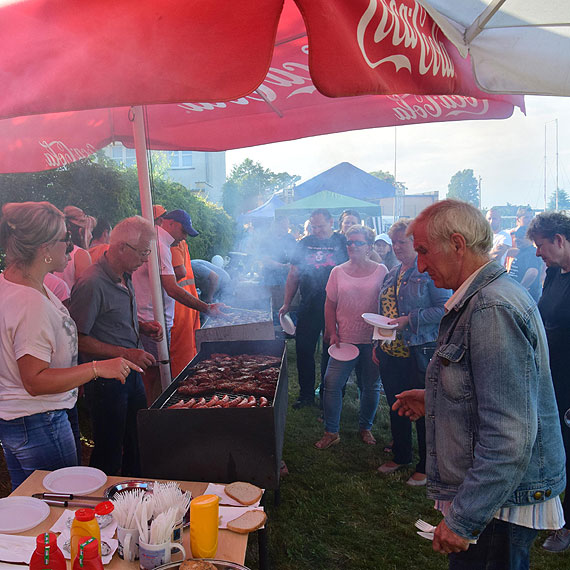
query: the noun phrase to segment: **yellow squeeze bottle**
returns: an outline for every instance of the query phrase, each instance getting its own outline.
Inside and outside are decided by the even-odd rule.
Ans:
[[[82,537],[93,537],[97,539],[99,547],[99,556],[101,556],[101,541],[99,525],[95,517],[95,511],[90,508],[82,508],[77,510],[70,529],[71,551],[71,558],[72,564],[76,557],[79,549],[79,544]]]
[[[193,557],[198,558],[214,558],[216,554],[218,542],[219,498],[217,495],[202,495],[192,500],[190,504],[190,543]]]

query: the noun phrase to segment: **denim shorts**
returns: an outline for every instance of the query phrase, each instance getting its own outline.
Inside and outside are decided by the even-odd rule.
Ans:
[[[66,410],[56,410],[22,417],[11,420],[0,420],[0,438],[11,480],[13,490],[36,470],[53,470],[65,467],[77,465],[77,457],[75,441]]]

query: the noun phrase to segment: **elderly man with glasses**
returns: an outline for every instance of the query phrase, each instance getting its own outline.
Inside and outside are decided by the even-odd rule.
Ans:
[[[139,322],[131,274],[148,260],[151,241],[156,238],[152,223],[138,216],[122,220],[112,232],[109,249],[97,262],[88,268],[73,287],[69,309],[78,329],[80,356],[86,361],[97,359],[101,360],[121,356],[136,364],[144,370],[155,362],[154,357],[143,349],[140,338],[141,331],[159,340],[162,336],[162,329],[156,321]],[[131,369],[124,385],[117,382],[100,379],[92,380],[85,389],[90,408],[95,446],[91,458],[91,465],[101,469],[108,475],[140,476],[140,467],[136,419],[137,411],[146,407],[145,393],[140,373]]]

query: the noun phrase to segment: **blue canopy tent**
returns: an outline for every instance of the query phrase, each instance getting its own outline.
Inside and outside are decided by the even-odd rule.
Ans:
[[[274,218],[275,212],[276,209],[285,206],[285,202],[275,195],[274,195],[263,204],[252,210],[238,216],[238,222],[243,223],[251,220],[260,219],[270,219]]]
[[[373,202],[385,197],[394,197],[395,189],[391,184],[377,178],[347,162],[343,162],[295,187],[295,201],[325,190],[366,201]]]

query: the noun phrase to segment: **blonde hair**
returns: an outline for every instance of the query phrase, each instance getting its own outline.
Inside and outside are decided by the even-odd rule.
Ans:
[[[411,223],[407,230],[408,235],[413,234],[416,223],[426,222],[426,233],[429,240],[449,246],[451,236],[456,233],[465,237],[466,247],[479,255],[486,255],[490,250],[493,243],[493,235],[490,225],[485,218],[482,212],[469,203],[457,200],[447,199],[433,204],[424,209]]]
[[[362,234],[364,237],[366,242],[371,246],[374,242],[375,234],[374,230],[368,227],[358,224],[350,226],[345,235],[347,239],[352,235],[357,234]]]
[[[388,233],[390,239],[394,239],[394,234],[401,232],[408,234],[408,228],[413,220],[409,219],[402,219],[397,221],[389,228]]]
[[[65,229],[64,214],[49,202],[22,202],[20,203],[6,203],[2,208],[2,217],[0,221],[0,246],[5,251],[8,265],[13,264],[23,266],[29,266],[33,261],[41,245],[54,242]]]

